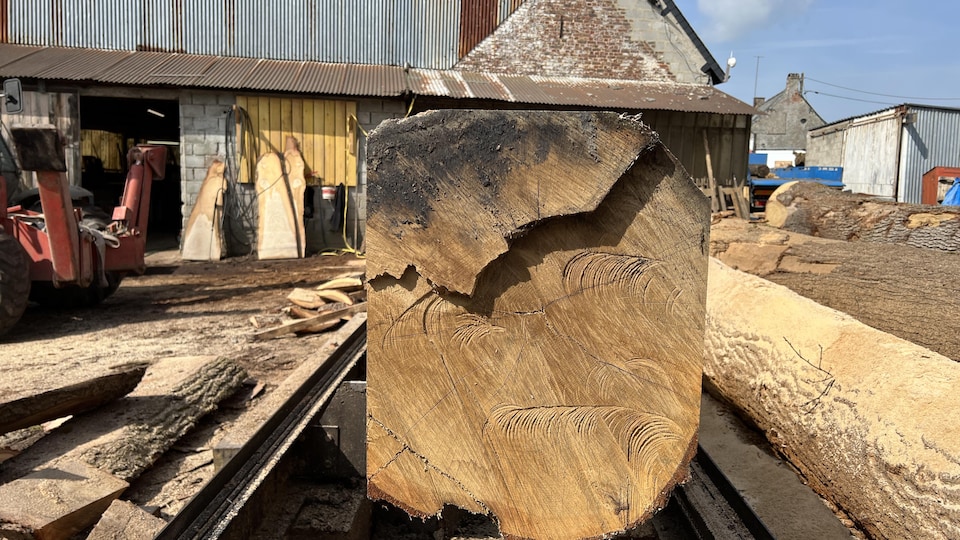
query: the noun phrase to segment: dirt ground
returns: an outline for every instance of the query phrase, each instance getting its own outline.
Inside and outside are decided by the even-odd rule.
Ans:
[[[285,297],[295,287],[309,287],[346,272],[363,272],[364,261],[352,255],[318,256],[289,261],[258,261],[252,258],[234,258],[216,263],[181,262],[176,249],[148,253],[146,275],[127,277],[115,294],[95,308],[60,310],[31,305],[18,325],[0,340],[0,367],[9,372],[20,370],[47,373],[52,380],[65,370],[84,370],[90,367],[182,356],[211,355],[227,356],[239,362],[250,378],[242,391],[222,404],[220,410],[204,419],[198,427],[169,451],[121,497],[140,505],[156,507],[165,519],[176,513],[213,473],[211,449],[234,421],[238,420],[255,401],[271,391],[304,359],[321,347],[328,338],[323,334],[296,336],[253,342],[249,336],[256,330],[252,318],[269,327],[283,320],[281,309],[289,304]],[[266,385],[251,396],[260,381]]]

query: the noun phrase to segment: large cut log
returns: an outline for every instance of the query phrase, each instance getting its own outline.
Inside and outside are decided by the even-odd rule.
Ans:
[[[189,431],[202,416],[215,409],[220,401],[236,390],[245,378],[243,370],[230,359],[212,357],[166,358],[150,366],[137,388],[127,396],[93,412],[77,416],[43,438],[25,451],[5,462],[0,470],[0,486],[21,481],[39,471],[53,471],[44,477],[48,482],[45,489],[74,493],[70,508],[89,508],[103,501],[101,512],[111,503],[99,491],[78,491],[75,487],[79,475],[54,472],[66,470],[66,464],[77,463],[127,482],[136,478],[181,437]],[[41,513],[53,523],[58,520],[41,508],[32,510],[17,502],[13,512],[0,497],[0,514],[6,522],[1,529],[20,526],[33,529],[32,522],[19,523],[7,517],[13,515],[31,516]],[[70,522],[82,529],[96,522],[100,514],[87,512],[83,523],[70,517]],[[55,535],[43,538],[65,538],[70,536]]]
[[[960,364],[924,348],[867,326],[842,313],[820,305],[781,286],[728,267],[713,259],[710,266],[707,311],[707,338],[704,373],[709,383],[762,429],[775,448],[787,457],[802,473],[812,487],[851,516],[871,537],[893,539],[960,538],[960,455],[960,425],[954,420],[960,405]]]
[[[780,284],[819,303],[850,315],[868,325],[921,345],[960,362],[960,335],[953,323],[956,314],[960,314],[960,280],[954,279],[960,264],[960,254],[896,245],[885,245],[863,242],[854,243],[807,236],[741,220],[726,219],[711,228],[711,255],[732,267]]]
[[[100,373],[87,379],[60,386],[55,385],[58,381],[45,380],[36,382],[46,387],[37,390],[37,385],[31,385],[37,392],[24,395],[23,388],[18,392],[11,392],[0,397],[0,434],[40,424],[44,422],[90,410],[120,398],[132,391],[141,380],[147,368],[147,364],[127,364],[110,369],[107,373]]]
[[[298,148],[296,138],[287,137],[284,155],[273,153],[263,155],[259,160],[256,167],[256,186],[258,197],[257,255],[259,259],[291,259],[305,256],[306,244],[303,217],[303,198],[306,185],[304,174],[305,163]]]
[[[637,120],[608,113],[437,111],[382,125],[370,136],[368,150],[369,189],[368,262],[370,316],[368,347],[368,490],[371,497],[390,501],[416,516],[438,515],[445,503],[496,517],[504,535],[514,538],[590,538],[625,530],[649,518],[663,504],[672,487],[687,476],[698,422],[709,203],[655,134]]]
[[[766,208],[766,218],[771,225],[799,233],[833,239],[898,244],[943,251],[960,251],[960,208],[888,202],[870,196],[837,191],[815,182],[790,182],[777,189],[769,198]]]
[[[222,160],[216,159],[209,167],[205,178],[202,183],[191,213],[183,233],[181,256],[183,260],[198,261],[213,261],[220,260],[224,254],[224,246],[222,227],[224,194],[227,188],[227,183],[224,176],[225,164]]]

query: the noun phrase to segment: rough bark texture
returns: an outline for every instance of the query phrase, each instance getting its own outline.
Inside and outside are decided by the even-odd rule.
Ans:
[[[844,510],[872,537],[893,539],[960,538],[960,425],[954,420],[960,404],[960,365],[929,350],[871,328],[842,313],[829,309],[771,282],[732,269],[712,259],[709,274],[706,352],[703,372],[710,383],[760,427],[777,450],[786,456],[802,473],[813,488]]]
[[[146,370],[146,364],[129,364],[115,368],[110,372],[82,381],[58,387],[51,387],[38,393],[11,399],[0,397],[0,434],[40,424],[44,422],[90,410],[120,398],[132,391],[140,381]],[[37,384],[54,384],[60,381],[45,380]]]
[[[759,276],[784,286],[819,303],[850,315],[868,325],[918,344],[960,362],[960,336],[954,320],[960,312],[960,280],[954,278],[960,263],[960,253],[949,253],[906,246],[843,242],[787,232],[763,225],[735,219],[726,219],[711,228],[711,254],[733,268]]]
[[[766,208],[766,218],[771,225],[799,233],[831,239],[907,245],[915,247],[954,252],[960,250],[960,208],[887,202],[869,196],[841,192],[814,182],[791,182],[780,187],[769,198]]]
[[[418,516],[438,514],[445,503],[496,517],[505,536],[513,538],[590,538],[630,528],[656,512],[675,483],[686,476],[698,425],[708,202],[651,130],[634,120],[607,113],[559,113],[443,111],[383,124],[369,139],[369,285],[370,323],[368,353],[368,490],[372,497],[391,501]]]
[[[4,463],[0,475],[0,482],[8,482],[40,467],[51,467],[66,460],[79,461],[128,481],[137,477],[193,426],[199,418],[216,408],[218,403],[238,388],[245,377],[243,370],[229,359],[212,357],[166,358],[151,366],[138,387],[126,397],[94,412],[76,417],[42,439],[22,453]]]

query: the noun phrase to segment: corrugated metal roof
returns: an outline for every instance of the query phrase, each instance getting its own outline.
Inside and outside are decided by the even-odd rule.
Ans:
[[[617,109],[646,109],[751,115],[756,112],[754,108],[710,86],[584,78],[521,76],[446,70],[405,69],[400,67],[271,60],[154,52],[111,51],[30,47],[0,44],[0,77],[17,77],[53,80],[79,80],[111,84],[213,88],[232,90],[382,97],[393,97],[409,93],[459,99],[485,99],[517,103],[580,106]]]

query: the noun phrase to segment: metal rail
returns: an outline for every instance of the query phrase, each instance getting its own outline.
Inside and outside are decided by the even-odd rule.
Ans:
[[[269,418],[233,458],[229,460],[164,528],[157,536],[158,540],[206,538],[221,538],[232,524],[246,519],[244,514],[251,511],[248,503],[278,466],[286,453],[314,417],[318,414],[350,370],[366,352],[366,324],[364,321],[332,354],[325,370],[319,371],[309,378],[274,415]]]

